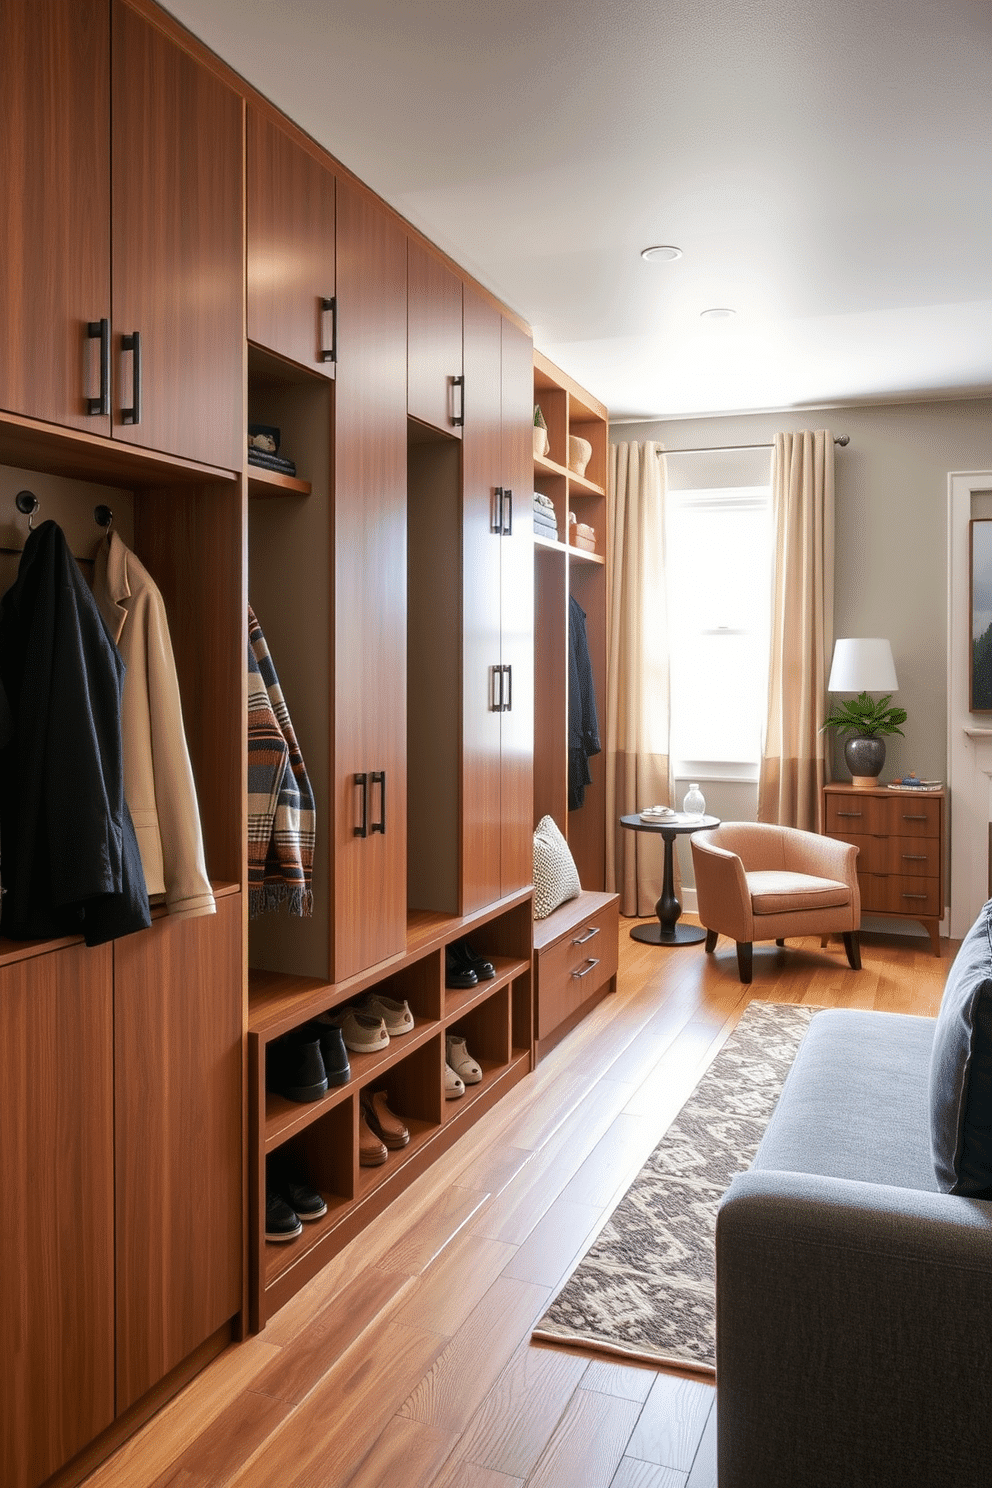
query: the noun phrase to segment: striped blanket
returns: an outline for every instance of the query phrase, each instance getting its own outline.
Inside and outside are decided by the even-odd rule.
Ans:
[[[291,913],[303,916],[312,914],[312,878],[315,818],[313,793],[274,666],[259,621],[248,606],[248,869],[249,917],[284,907]]]

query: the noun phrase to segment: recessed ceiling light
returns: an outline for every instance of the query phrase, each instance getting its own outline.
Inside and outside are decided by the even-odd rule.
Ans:
[[[726,319],[734,317],[737,313],[734,309],[727,307],[712,307],[701,312],[701,318],[713,320]]]
[[[656,245],[648,247],[641,251],[641,257],[648,261],[671,261],[682,257],[682,249],[672,245]]]

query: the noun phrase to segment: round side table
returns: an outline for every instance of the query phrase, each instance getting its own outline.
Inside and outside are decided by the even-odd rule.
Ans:
[[[630,830],[661,834],[664,842],[664,871],[662,893],[654,908],[660,922],[656,925],[636,925],[629,931],[631,938],[648,944],[670,946],[695,944],[705,940],[706,932],[705,927],[680,923],[681,905],[674,893],[673,848],[676,837],[719,826],[720,819],[710,815],[690,816],[683,813],[676,813],[669,817],[649,822],[643,820],[639,814],[620,816],[621,825]]]

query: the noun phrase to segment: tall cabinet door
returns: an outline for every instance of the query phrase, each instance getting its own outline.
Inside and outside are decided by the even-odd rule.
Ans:
[[[0,969],[0,1182],[4,1198],[0,1237],[0,1481],[8,1488],[34,1488],[83,1448],[114,1418],[113,1027],[111,948],[76,945]]]
[[[244,330],[244,238],[243,101],[236,93],[120,0],[113,0],[113,330],[111,360],[114,386],[114,438],[230,469],[244,465],[243,388]]]
[[[149,931],[115,941],[115,1008],[114,1045],[117,1149],[116,1196],[117,1262],[117,1407],[120,1414],[240,1311],[242,1292],[242,1074],[241,899],[233,894],[218,899],[216,916],[156,920]]]
[[[250,341],[318,373],[333,377],[335,348],[335,176],[256,107],[247,108],[247,334]]]
[[[501,651],[507,688],[501,720],[501,849],[502,893],[506,895],[532,882],[533,872],[534,637],[533,482],[533,350],[531,338],[503,316],[501,326],[501,460],[505,515],[501,545]]]
[[[4,249],[0,257],[0,309],[6,351],[0,361],[0,404],[4,409],[106,435],[110,432],[109,413],[89,412],[89,398],[99,401],[100,321],[110,317],[110,14],[107,0],[36,0],[4,7],[0,73],[3,121],[0,131],[0,178],[6,223]],[[93,322],[95,339],[87,334]]]
[[[464,388],[462,360],[463,321],[462,282],[445,264],[416,240],[410,239],[408,246],[408,412],[411,417],[455,437],[460,437],[464,412]]]
[[[406,624],[407,590],[406,535],[406,237],[399,225],[360,188],[343,181],[339,182],[337,219],[338,361],[335,394],[334,477],[334,779],[333,783],[334,901],[333,979],[339,981],[406,948]]]

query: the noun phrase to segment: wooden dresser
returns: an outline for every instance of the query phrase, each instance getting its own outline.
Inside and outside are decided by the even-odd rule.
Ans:
[[[940,955],[939,928],[944,906],[944,855],[946,823],[945,791],[910,792],[881,787],[863,789],[842,783],[824,786],[824,830],[826,835],[855,844],[859,848],[858,871],[863,911],[913,919],[923,924],[929,933],[935,955]]]

